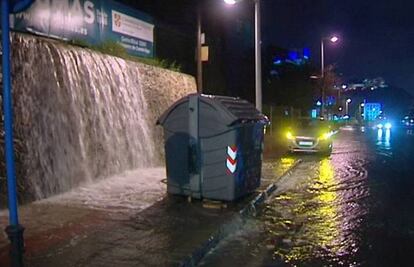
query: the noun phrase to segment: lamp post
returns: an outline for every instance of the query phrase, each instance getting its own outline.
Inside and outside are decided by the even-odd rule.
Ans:
[[[201,9],[200,4],[198,4],[197,11],[197,92],[202,94],[203,90],[203,85],[202,80],[203,82],[202,73],[202,64],[201,51],[202,47],[201,36],[202,35],[201,30]]]
[[[333,43],[335,43],[340,39],[336,36],[333,36],[329,37],[325,37],[321,38],[321,70],[322,88],[322,106],[321,111],[322,115],[324,115],[325,109],[325,93],[324,74],[325,69],[324,62],[324,41],[328,40]]]
[[[253,0],[255,4],[255,89],[256,107],[261,113],[262,109],[262,80],[261,59],[261,30],[260,32],[261,27],[260,0]],[[233,5],[243,0],[224,0],[225,4]]]
[[[365,107],[365,102],[361,102],[363,103],[360,103],[359,108],[359,112],[358,116],[360,120],[361,119],[362,122],[364,116],[363,114],[363,110]]]
[[[350,115],[348,114],[349,112],[349,105],[352,101],[349,97],[346,101],[346,115]]]

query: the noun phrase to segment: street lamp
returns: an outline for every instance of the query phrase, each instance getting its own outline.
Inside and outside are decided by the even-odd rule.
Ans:
[[[340,39],[336,36],[332,36],[330,39],[331,42],[334,43],[338,41]]]
[[[346,115],[350,115],[348,113],[349,109],[349,105],[352,101],[349,97],[346,101]]]
[[[260,0],[253,0],[255,4],[255,80],[256,82],[255,87],[256,107],[261,113],[262,109],[262,85],[261,54],[261,35],[260,28],[261,30],[260,4]],[[225,4],[233,5],[244,0],[224,0]]]
[[[335,43],[339,41],[339,38],[336,36],[330,36],[332,37],[327,37],[321,38],[321,77],[324,77],[324,41],[328,40],[332,43]],[[226,1],[230,1],[232,0],[228,0]]]
[[[321,111],[322,115],[324,114],[325,100],[325,96],[324,79],[323,81],[324,75],[324,67],[325,69],[324,62],[324,41],[328,40],[332,43],[335,43],[340,40],[339,39],[336,35],[329,37],[325,37],[321,38],[321,69],[322,87],[322,107]],[[231,0],[227,0],[229,1]]]

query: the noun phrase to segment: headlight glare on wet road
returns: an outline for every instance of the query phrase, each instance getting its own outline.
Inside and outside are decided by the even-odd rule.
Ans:
[[[328,132],[326,133],[325,133],[318,138],[321,140],[329,140],[327,139],[331,138],[332,134],[332,132]]]

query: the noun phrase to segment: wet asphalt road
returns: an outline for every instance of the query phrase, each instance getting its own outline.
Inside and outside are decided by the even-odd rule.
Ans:
[[[414,135],[404,130],[383,131],[344,129],[335,138],[333,155],[328,157],[297,155],[278,158],[264,163],[263,186],[276,181],[278,189],[256,218],[247,219],[246,224],[237,223],[234,228],[236,232],[225,239],[202,261],[201,266],[412,266],[411,257],[414,253],[414,196],[413,191],[414,177],[411,173],[414,166]],[[142,211],[130,203],[137,201],[135,197],[122,200],[117,206],[120,210],[115,212],[111,206],[102,205],[96,210],[96,203],[102,202],[102,194],[88,194],[86,202],[76,194],[70,194],[74,201],[59,202],[55,199],[23,207],[22,220],[27,230],[25,237],[27,266],[39,267],[58,266],[174,266],[203,242],[224,223],[240,210],[242,203],[220,210],[202,208],[200,203],[188,203],[185,199],[166,197]],[[111,201],[116,198],[116,192],[125,192],[112,184],[126,184],[122,179],[109,184],[114,192],[105,192]],[[291,174],[279,180],[280,175],[300,157],[303,161]],[[1,257],[6,240],[0,238],[0,266],[6,266]],[[138,183],[126,186],[141,188]],[[0,216],[0,222],[6,218]]]
[[[278,183],[279,190],[257,217],[250,219],[242,229],[222,242],[219,246],[204,259],[201,266],[413,266],[414,246],[414,133],[403,129],[393,129],[389,131],[379,131],[371,129],[345,128],[335,137],[333,154],[328,158],[305,155],[294,155],[304,161],[289,177]]]

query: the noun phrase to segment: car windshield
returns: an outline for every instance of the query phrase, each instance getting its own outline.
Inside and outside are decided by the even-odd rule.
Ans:
[[[311,130],[325,130],[330,128],[328,122],[322,120],[306,118],[302,118],[300,119],[295,120],[291,123],[291,127],[292,129]]]
[[[304,128],[311,129],[327,127],[327,123],[319,120],[312,120],[304,119],[299,121],[299,127]]]

